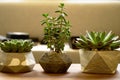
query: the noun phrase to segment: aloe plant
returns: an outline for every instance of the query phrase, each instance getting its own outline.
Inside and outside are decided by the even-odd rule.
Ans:
[[[5,52],[11,52],[20,53],[27,52],[31,51],[31,50],[33,46],[33,42],[32,42],[29,40],[21,40],[14,39],[6,41],[0,43],[1,50],[3,50]]]
[[[66,12],[64,10],[64,4],[62,3],[60,3],[59,7],[58,5],[58,10],[54,12],[58,14],[58,16],[56,17],[52,17],[48,15],[50,14],[43,14],[43,17],[46,19],[42,20],[42,25],[45,25],[44,32],[44,39],[47,44],[48,48],[49,48],[54,51],[58,53],[61,53],[62,50],[64,50],[65,42],[69,39],[70,35],[70,26],[71,26],[69,21],[65,19],[67,18],[64,17],[68,16]]]
[[[87,31],[85,36],[81,35],[80,36],[79,40],[77,42],[76,40],[76,45],[77,47],[89,50],[114,50],[120,47],[120,43],[119,36],[117,36],[113,33],[112,32],[112,31],[107,32],[109,33],[105,32],[92,32],[94,31],[89,32]]]

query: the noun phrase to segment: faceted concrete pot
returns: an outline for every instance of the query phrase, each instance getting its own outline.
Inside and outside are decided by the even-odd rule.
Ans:
[[[4,52],[0,53],[0,71],[2,72],[17,73],[24,72],[28,72],[32,70],[35,64],[35,60],[33,56],[32,52],[22,53],[7,53]]]
[[[46,73],[63,73],[67,72],[67,71],[70,66],[72,62],[70,58],[64,53],[59,53],[51,52],[49,53],[45,53],[41,58],[39,62],[42,67]]]
[[[80,59],[81,67],[82,72],[89,73],[99,73],[114,74],[116,71],[116,69],[120,59],[119,60],[120,54],[120,52],[118,51],[89,51],[81,50],[79,51],[80,55]]]

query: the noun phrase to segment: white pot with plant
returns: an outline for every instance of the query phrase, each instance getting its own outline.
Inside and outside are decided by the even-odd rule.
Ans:
[[[63,73],[67,71],[70,66],[72,62],[70,58],[66,55],[67,54],[63,52],[64,48],[66,42],[66,40],[67,42],[70,37],[70,26],[71,26],[68,20],[67,21],[65,17],[68,15],[64,12],[64,5],[62,2],[58,7],[60,8],[56,11],[54,12],[58,14],[58,16],[56,17],[52,17],[48,15],[50,14],[43,14],[43,15],[45,19],[43,20],[42,21],[42,25],[45,25],[44,30],[44,40],[47,44],[47,46],[50,50],[50,51],[45,53],[41,58],[39,62],[42,67],[43,68],[45,72],[52,73]]]
[[[31,50],[33,46],[33,42],[32,42],[29,40],[21,40],[13,39],[11,40],[5,41],[0,43],[1,50],[0,55],[0,71],[2,72],[17,73],[23,72],[27,72],[32,70],[35,64],[35,60],[33,55],[31,51]]]
[[[110,31],[109,33],[105,32],[88,32],[87,30],[87,34],[85,36],[81,35],[80,34],[80,38],[76,43],[76,44],[80,49],[79,54],[80,52],[80,60],[82,72],[91,73],[99,73],[114,74],[116,71],[118,64],[120,61],[120,51],[115,50],[120,47],[120,43],[119,36],[117,36]]]

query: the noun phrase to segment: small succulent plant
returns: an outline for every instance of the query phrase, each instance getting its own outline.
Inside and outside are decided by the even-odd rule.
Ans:
[[[32,51],[31,50],[33,46],[33,42],[29,40],[21,40],[13,39],[11,40],[5,41],[0,43],[1,50],[3,50],[5,52],[11,52],[20,53]]]
[[[117,36],[113,33],[112,32],[112,31],[107,32],[109,33],[105,32],[92,32],[94,31],[89,32],[87,31],[85,36],[81,35],[80,36],[79,40],[77,40],[75,44],[76,44],[77,47],[89,50],[100,50],[98,51],[103,50],[114,50],[120,47],[120,43],[119,36]]]

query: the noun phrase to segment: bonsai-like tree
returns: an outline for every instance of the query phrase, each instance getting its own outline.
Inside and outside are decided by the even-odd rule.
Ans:
[[[59,7],[58,5],[58,10],[54,12],[58,14],[58,16],[56,17],[52,17],[48,15],[50,14],[43,14],[43,15],[45,19],[43,21],[42,19],[42,24],[40,25],[45,25],[44,32],[44,37],[46,44],[47,42],[47,47],[51,49],[49,50],[55,51],[57,53],[62,53],[63,49],[64,51],[65,42],[69,39],[70,35],[70,26],[71,26],[69,21],[65,19],[67,18],[64,17],[68,16],[66,12],[64,12],[64,8],[65,10],[64,5],[63,3],[60,3]]]

